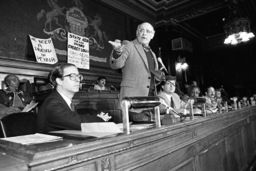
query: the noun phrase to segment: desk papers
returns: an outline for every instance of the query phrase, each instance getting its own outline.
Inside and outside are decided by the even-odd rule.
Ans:
[[[37,106],[38,102],[36,102],[32,100],[29,105],[28,103],[22,111],[23,112],[28,112],[33,109],[33,108]]]
[[[56,135],[70,136],[77,137],[85,137],[83,138],[90,137],[94,137],[99,138],[109,136],[114,136],[119,133],[123,133],[122,132],[115,123],[111,122],[96,122],[92,123],[82,123],[81,126],[81,130],[68,130],[52,131],[49,133]]]
[[[20,144],[27,145],[43,143],[57,141],[61,140],[64,138],[57,136],[43,134],[37,133],[36,134],[32,134],[28,135],[19,136],[4,138],[0,138],[3,140],[4,140]]]

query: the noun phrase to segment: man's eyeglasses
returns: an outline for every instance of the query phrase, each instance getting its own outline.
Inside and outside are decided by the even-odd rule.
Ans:
[[[79,74],[76,74],[72,73],[64,76],[62,77],[68,77],[71,79],[69,80],[76,81],[78,77],[79,82],[80,81],[84,80],[83,79],[83,75]]]
[[[145,33],[149,34],[155,32],[147,29],[145,29],[147,30],[143,29],[139,29],[140,34],[141,33]]]

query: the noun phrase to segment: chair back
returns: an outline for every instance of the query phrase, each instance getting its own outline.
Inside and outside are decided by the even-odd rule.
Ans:
[[[32,134],[36,133],[37,129],[36,121],[37,117],[36,113],[28,112],[21,112],[19,113],[15,113],[8,115],[4,117],[0,120],[1,127],[3,134],[4,137],[10,137],[23,135]]]

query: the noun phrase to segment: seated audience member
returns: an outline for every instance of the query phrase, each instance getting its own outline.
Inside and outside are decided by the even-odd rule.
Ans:
[[[255,102],[256,104],[254,97],[252,95],[250,98],[250,102],[251,106],[255,106]]]
[[[10,74],[5,77],[4,82],[6,84],[7,88],[4,90],[0,90],[0,117],[8,114],[20,112],[25,106],[31,102],[33,98],[30,94],[23,91],[18,88],[20,83],[20,82],[19,78],[16,75]]]
[[[50,78],[52,83],[55,87],[55,91],[50,94],[44,101],[39,110],[37,120],[38,132],[45,133],[52,131],[69,129],[70,130],[81,130],[81,123],[90,122],[99,122],[108,121],[111,117],[106,114],[102,112],[96,115],[84,114],[78,114],[76,110],[72,104],[72,99],[75,93],[79,91],[80,82],[83,78],[83,76],[79,74],[78,70],[75,65],[71,64],[62,64],[54,69]]]
[[[94,87],[94,90],[110,90],[110,88],[106,87],[106,78],[104,76],[100,76],[99,78],[98,76],[97,83]]]
[[[199,87],[194,85],[195,86],[191,86],[190,88],[189,97],[193,99],[194,98],[198,98],[200,95],[200,89]],[[194,114],[202,114],[201,105],[194,104],[193,106],[193,110]]]
[[[221,91],[220,89],[216,89],[215,94],[217,102],[221,102],[220,103],[222,102],[222,98]]]
[[[191,86],[198,86],[197,82],[196,81],[192,81]]]
[[[192,98],[196,98],[200,96],[200,88],[197,86],[191,86],[189,93],[189,97]]]
[[[207,90],[206,93],[206,97],[205,95],[206,100],[206,104],[205,105],[206,109],[206,113],[216,113],[218,109],[217,106],[217,101],[215,95],[215,89],[211,86],[210,86],[205,90]]]
[[[226,107],[225,103],[227,103],[226,97],[223,97],[222,94],[222,89],[216,89],[216,92],[215,90],[217,104],[219,109],[217,110],[221,110],[219,112],[223,111],[224,109],[225,111],[225,105]]]
[[[48,83],[46,85],[40,86],[39,91],[49,91],[54,90],[54,85],[52,85],[51,81],[50,83],[51,72],[48,73],[47,81]]]
[[[175,77],[168,75],[164,78],[166,79],[159,84],[160,88],[160,90],[158,94],[157,95],[160,99],[161,104],[160,105],[160,113],[171,114],[172,114],[176,117],[180,117],[174,113],[176,113],[176,112],[184,114],[186,114],[188,111],[190,100],[186,104],[184,101],[180,100],[180,98],[175,92],[176,86],[175,88],[176,81],[176,77]]]
[[[240,104],[242,108],[245,107],[249,106],[249,102],[247,97],[245,96],[240,100]]]
[[[256,102],[256,94],[253,94],[254,99]]]

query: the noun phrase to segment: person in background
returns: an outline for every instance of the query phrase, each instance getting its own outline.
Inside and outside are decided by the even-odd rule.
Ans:
[[[0,90],[0,114],[2,117],[9,114],[14,113],[21,112],[23,108],[33,100],[33,98],[30,94],[23,91],[19,89],[20,81],[20,80],[17,76],[13,74],[9,74],[4,78],[4,82],[7,87],[6,89],[2,90]]]
[[[191,86],[198,86],[197,82],[196,81],[192,81]]]
[[[189,95],[190,98],[195,99],[200,97],[200,88],[198,86],[194,85],[193,84],[190,88]],[[201,105],[195,104],[193,106],[193,110],[194,114],[202,114]]]
[[[132,41],[123,41],[121,45],[121,40],[115,40],[115,42],[109,41],[109,43],[113,46],[113,50],[110,56],[110,67],[113,69],[122,69],[122,78],[121,85],[119,103],[121,108],[121,103],[124,97],[145,96],[156,96],[155,78],[154,71],[158,70],[158,64],[156,56],[154,52],[150,49],[149,44],[153,38],[155,34],[154,28],[150,23],[144,22],[137,27],[136,35],[136,39]]]
[[[189,93],[189,97],[192,98],[196,98],[200,96],[200,88],[197,86],[191,86]]]
[[[97,83],[94,87],[94,90],[110,90],[110,88],[106,87],[106,77],[102,76],[99,76],[97,79]]]
[[[72,64],[62,64],[54,69],[50,78],[51,81],[54,86],[56,91],[52,92],[44,101],[39,110],[37,120],[38,132],[47,133],[51,131],[64,130],[81,130],[81,123],[88,122],[99,122],[108,121],[111,117],[106,113],[102,112],[99,114],[78,114],[76,109],[72,104],[72,99],[75,93],[79,91],[80,80],[82,82],[83,77],[79,72],[76,66]]]
[[[206,101],[205,105],[206,109],[206,113],[216,113],[218,109],[217,106],[218,105],[217,102],[215,95],[215,91],[214,87],[210,86],[205,90],[207,90],[205,94]]]

